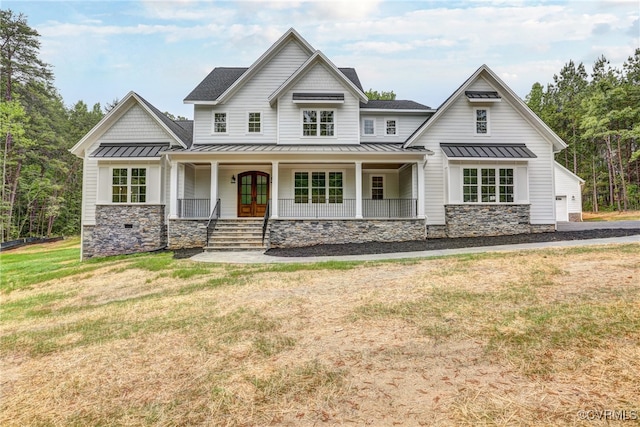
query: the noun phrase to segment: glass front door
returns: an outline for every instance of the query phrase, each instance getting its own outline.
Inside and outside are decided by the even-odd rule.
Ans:
[[[238,217],[263,217],[265,213],[269,197],[269,176],[266,172],[250,171],[238,175]]]

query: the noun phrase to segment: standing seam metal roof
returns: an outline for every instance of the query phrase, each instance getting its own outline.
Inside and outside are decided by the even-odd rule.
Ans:
[[[508,158],[517,159],[536,158],[537,156],[523,144],[466,144],[440,143],[440,146],[447,157],[452,158]]]
[[[123,158],[160,157],[163,150],[169,147],[169,144],[165,143],[103,143],[89,156],[96,158]]]
[[[402,143],[362,143],[351,145],[305,145],[249,144],[223,144],[195,145],[187,150],[176,147],[172,147],[163,151],[169,153],[187,153],[224,152],[233,153],[256,152],[270,152],[309,153],[319,152],[330,153],[417,153],[427,154],[431,152],[423,147],[417,147],[403,148]]]

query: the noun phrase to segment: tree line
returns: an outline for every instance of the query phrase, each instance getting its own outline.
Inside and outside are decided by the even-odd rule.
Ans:
[[[0,202],[0,240],[5,241],[28,236],[70,235],[80,233],[82,186],[82,161],[67,151],[94,126],[113,105],[107,104],[104,112],[99,103],[90,108],[81,100],[67,107],[54,85],[54,76],[50,65],[40,60],[40,34],[28,25],[26,16],[8,10],[0,10],[0,127],[2,183]],[[546,87],[536,82],[526,98],[527,105],[568,144],[568,148],[557,155],[557,160],[585,180],[583,203],[584,211],[640,209],[640,48],[619,69],[612,68],[606,58],[601,57],[595,62],[589,76],[582,63],[577,65],[570,60]],[[366,94],[372,99],[396,99],[393,91],[379,93],[370,89]]]
[[[583,190],[583,211],[640,209],[640,49],[636,49],[633,55],[624,62],[621,69],[613,67],[603,55],[595,61],[589,75],[582,63],[568,62],[546,87],[539,83],[535,83],[526,98],[527,105],[568,144],[567,148],[557,155],[556,160],[586,181]]]
[[[0,10],[0,49],[1,53],[0,88],[0,126],[2,145],[1,157],[2,181],[0,207],[0,239],[6,241],[27,236],[71,235],[80,233],[82,182],[82,161],[67,151],[88,132],[104,115],[99,103],[90,108],[81,100],[67,108],[54,85],[54,78],[50,65],[43,62],[39,56],[40,44],[38,31],[28,26],[26,16],[7,10]]]

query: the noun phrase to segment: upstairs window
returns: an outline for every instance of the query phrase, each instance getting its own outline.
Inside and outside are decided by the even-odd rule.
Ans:
[[[214,112],[214,133],[227,133],[227,114],[225,113],[220,113],[216,112],[215,114]]]
[[[302,128],[303,132],[303,136],[312,136],[331,137],[335,135],[335,111],[331,110],[303,110],[303,124]]]
[[[114,168],[112,171],[112,203],[146,203],[146,168]]]
[[[398,131],[397,126],[397,120],[395,119],[387,119],[385,120],[386,126],[386,133],[384,133],[388,136],[396,136]]]
[[[248,116],[248,132],[251,133],[261,133],[261,113],[259,112],[250,112]]]
[[[371,118],[366,118],[364,119],[363,120],[363,135],[371,136],[375,135],[375,119]]]
[[[475,133],[478,135],[489,135],[489,109],[484,109],[476,108],[475,111]]]

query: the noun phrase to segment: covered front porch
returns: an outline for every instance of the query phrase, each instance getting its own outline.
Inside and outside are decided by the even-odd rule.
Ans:
[[[169,219],[207,219],[215,216],[224,219],[248,218],[297,219],[355,219],[424,218],[423,161],[409,162],[367,162],[363,161],[322,163],[273,161],[269,163],[257,162],[239,164],[228,162],[176,161],[171,164]]]

